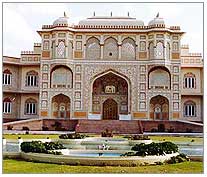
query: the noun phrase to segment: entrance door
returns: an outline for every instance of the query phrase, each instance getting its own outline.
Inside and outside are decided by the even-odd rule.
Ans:
[[[117,120],[118,118],[118,104],[112,99],[107,99],[103,104],[103,119],[108,120]]]
[[[160,107],[156,107],[155,110],[155,119],[159,119],[158,120],[162,119],[162,115],[161,108]]]

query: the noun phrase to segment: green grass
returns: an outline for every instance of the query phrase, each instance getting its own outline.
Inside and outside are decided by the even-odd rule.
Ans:
[[[180,142],[186,142],[184,143],[189,142],[189,143],[193,140],[194,140],[193,143],[196,144],[202,144],[203,142],[203,138],[195,137],[179,136],[180,137],[176,136],[150,136],[150,140],[151,139],[154,141],[169,141],[174,142],[178,142],[182,143]]]
[[[50,135],[36,134],[16,134],[18,135],[14,134],[3,134],[3,137],[7,139],[18,139],[19,135],[22,139],[46,139],[48,137],[51,139],[58,139],[59,137],[59,135]]]
[[[35,173],[203,173],[203,163],[201,162],[186,162],[175,164],[159,165],[131,167],[118,167],[106,166],[102,167],[88,166],[78,166],[60,165],[56,164],[40,163],[21,161],[10,159],[6,159],[4,160],[3,161],[3,173]]]
[[[202,144],[203,142],[203,138],[195,137],[179,136],[150,136],[150,138],[154,141],[164,141],[179,142],[189,142],[189,143],[193,140],[194,140],[193,144]],[[12,134],[4,134],[3,137],[7,139],[18,139],[19,135],[20,136],[24,139],[44,139],[48,137],[51,139],[58,139],[59,137],[60,136],[56,134],[54,135],[33,134],[18,134],[20,135]],[[100,137],[100,135],[91,134],[87,134],[91,137]],[[116,138],[121,138],[124,136],[118,135],[113,136]]]

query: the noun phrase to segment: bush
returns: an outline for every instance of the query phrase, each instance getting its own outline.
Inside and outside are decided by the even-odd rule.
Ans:
[[[159,124],[158,127],[158,132],[165,132],[165,125],[163,124]]]
[[[136,151],[136,154],[134,155],[139,156],[156,155],[162,155],[169,154],[173,153],[178,152],[178,146],[175,144],[170,142],[154,143],[154,142],[150,144],[143,144],[145,143],[137,144],[134,146],[133,146],[131,150]]]
[[[43,143],[40,141],[34,141],[30,142],[25,142],[21,143],[21,149],[22,151],[27,153],[27,152],[42,153],[47,153],[47,150],[44,144],[45,143]]]
[[[65,147],[61,144],[58,142],[46,142],[44,143],[40,141],[33,141],[31,142],[25,142],[21,143],[21,149],[22,151],[28,153],[26,152],[42,153],[51,153],[48,151],[52,150],[61,149],[65,149]]]
[[[82,135],[78,133],[73,133],[71,134],[63,134],[58,137],[61,139],[83,139],[87,136],[86,135]]]
[[[8,125],[7,128],[7,130],[12,130],[13,128],[13,126],[12,125]]]
[[[189,158],[184,154],[182,153],[176,156],[170,158],[172,159],[166,161],[167,164],[172,164],[179,163],[187,161],[189,161]]]
[[[134,135],[130,137],[129,138],[129,139],[134,140],[150,140],[150,138],[148,136],[144,135]]]
[[[113,137],[113,135],[112,131],[110,131],[107,129],[101,132],[101,137]]]
[[[42,126],[42,130],[44,131],[48,131],[50,129],[46,126]]]
[[[27,126],[23,126],[22,129],[23,130],[29,131],[30,130]]]
[[[123,154],[120,155],[123,156],[135,156],[136,154],[136,152],[127,152]]]
[[[152,132],[156,132],[159,131],[155,128],[152,128],[151,131]]]

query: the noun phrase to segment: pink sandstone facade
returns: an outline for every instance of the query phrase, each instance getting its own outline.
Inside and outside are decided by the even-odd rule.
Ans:
[[[203,123],[203,59],[201,54],[195,53],[190,53],[188,45],[181,45],[181,39],[184,33],[179,26],[166,27],[163,19],[158,16],[145,25],[143,21],[128,17],[93,17],[80,21],[78,25],[71,25],[68,21],[68,17],[59,17],[52,25],[44,25],[38,32],[42,39],[42,43],[34,43],[34,51],[22,51],[20,58],[3,56],[3,122],[12,122],[3,124],[6,130],[10,124],[15,129],[22,129],[23,126],[27,126],[31,129],[41,129],[45,126],[52,130],[52,124],[58,120],[65,129],[75,129],[81,132],[98,132],[106,128],[114,129],[119,132],[128,133],[140,121],[145,131],[150,131],[158,126],[160,122],[165,125],[167,129],[179,127],[177,131],[189,129],[194,130]],[[200,132],[203,128],[198,128]]]

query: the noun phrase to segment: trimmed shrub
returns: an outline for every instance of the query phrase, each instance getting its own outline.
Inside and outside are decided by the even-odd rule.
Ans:
[[[167,142],[157,143],[152,142],[151,144],[147,144],[141,143],[142,144],[137,144],[134,146],[133,146],[131,150],[136,151],[135,156],[139,156],[156,155],[162,155],[169,154],[173,153],[178,152],[178,146],[175,144],[171,142]],[[132,154],[133,153],[129,153],[130,157]],[[124,154],[127,155],[127,153]]]
[[[12,125],[8,125],[7,128],[7,130],[12,130],[13,128],[13,126]]]
[[[65,148],[61,143],[57,142],[46,142],[44,143],[40,141],[33,141],[31,142],[25,142],[21,143],[21,149],[22,151],[28,153],[26,152],[42,153],[50,153],[50,150],[65,149]]]
[[[136,154],[136,152],[126,152],[126,153],[119,155],[122,156],[135,156]]]
[[[29,131],[30,130],[27,126],[23,126],[22,129],[23,130]]]
[[[190,159],[184,154],[182,153],[174,157],[171,157],[171,159],[166,161],[165,163],[169,164],[182,163],[180,162],[190,161]]]
[[[101,132],[101,137],[113,137],[113,135],[112,131],[110,131],[107,129]]]
[[[87,136],[85,135],[84,135],[77,133],[73,133],[71,134],[63,134],[58,137],[61,139],[83,139]]]
[[[150,140],[150,138],[148,136],[144,135],[134,135],[130,137],[129,138],[129,139],[134,140]]]
[[[48,131],[50,129],[46,126],[42,126],[42,130],[44,131]]]

